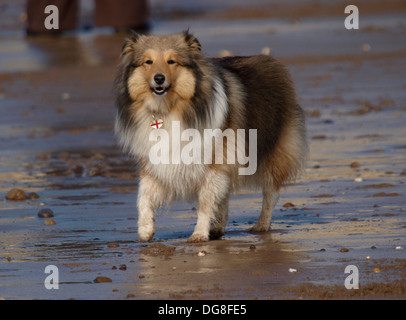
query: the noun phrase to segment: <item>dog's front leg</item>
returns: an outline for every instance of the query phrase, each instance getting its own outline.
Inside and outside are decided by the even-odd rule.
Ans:
[[[138,210],[138,230],[139,240],[143,242],[148,241],[152,239],[155,232],[155,221],[154,214],[157,209],[163,204],[165,194],[163,189],[160,184],[155,181],[152,177],[146,175],[142,176],[139,184],[138,203],[137,202]]]
[[[229,176],[225,173],[217,170],[211,169],[206,176],[205,180],[200,189],[198,195],[198,201],[197,222],[193,234],[188,240],[188,242],[201,242],[208,241],[211,221],[215,218],[215,213],[218,209],[220,203],[224,202],[224,198],[228,196],[229,192],[230,182]]]

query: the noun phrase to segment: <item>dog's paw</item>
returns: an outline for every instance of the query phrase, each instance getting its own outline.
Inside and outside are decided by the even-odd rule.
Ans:
[[[206,242],[209,240],[209,236],[207,235],[202,234],[198,233],[193,233],[191,237],[188,238],[187,242],[191,243]]]
[[[268,225],[256,224],[248,231],[253,232],[268,232],[270,228],[270,226]]]
[[[225,233],[225,229],[223,228],[217,228],[215,229],[211,229],[209,235],[209,239],[212,240],[220,239]]]
[[[153,237],[155,232],[155,228],[150,226],[143,226],[138,228],[139,241],[142,242],[146,242],[150,241]]]

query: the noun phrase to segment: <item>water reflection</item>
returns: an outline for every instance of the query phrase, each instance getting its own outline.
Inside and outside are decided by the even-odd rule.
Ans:
[[[138,255],[137,268],[133,275],[133,282],[125,283],[125,290],[141,296],[149,296],[167,299],[168,291],[172,295],[168,298],[204,298],[204,296],[226,298],[223,288],[231,289],[234,297],[247,298],[246,294],[247,288],[256,287],[254,291],[273,290],[271,284],[279,285],[281,281],[280,274],[285,273],[293,258],[292,254],[282,250],[283,245],[278,242],[272,241],[272,233],[267,233],[263,235],[235,232],[223,239],[201,244],[190,244],[183,242],[174,243],[168,242],[145,244]]]
[[[125,34],[112,34],[100,32],[97,33],[79,34],[72,36],[50,37],[44,37],[10,40],[0,41],[0,73],[11,72],[37,71],[55,67],[93,66],[97,66],[103,64],[113,64],[117,62],[117,58],[119,54]]]

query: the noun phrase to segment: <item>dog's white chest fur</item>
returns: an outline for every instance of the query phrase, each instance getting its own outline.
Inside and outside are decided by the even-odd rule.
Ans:
[[[121,145],[133,155],[146,160],[146,169],[161,182],[173,191],[177,196],[188,197],[192,195],[199,189],[199,185],[209,169],[208,164],[198,163],[194,163],[186,164],[178,157],[185,146],[193,142],[193,138],[191,141],[182,141],[179,136],[185,129],[191,129],[183,127],[183,121],[171,113],[165,116],[157,116],[164,121],[162,127],[158,129],[150,126],[153,119],[150,112],[151,108],[145,108],[137,111],[136,115],[138,126],[124,128],[118,117],[116,119],[115,131]],[[214,79],[214,86],[213,95],[209,107],[212,112],[209,122],[204,124],[204,127],[198,129],[199,133],[203,136],[203,129],[217,129],[223,126],[228,109],[227,99],[223,85],[219,79]],[[156,148],[159,140],[153,138],[157,130],[166,130],[165,134],[168,138],[168,149],[169,161],[162,162],[161,159],[156,159],[157,153],[151,152],[151,149]],[[204,142],[195,147],[200,149],[203,156],[204,148]],[[147,104],[153,104],[155,100],[149,100]],[[173,126],[174,121],[178,126]],[[158,99],[156,103],[160,103]]]
[[[152,173],[162,182],[178,195],[182,197],[187,197],[194,194],[198,190],[199,184],[209,168],[203,164],[195,163],[185,164],[181,156],[183,148],[188,144],[194,143],[194,139],[189,142],[180,139],[180,133],[185,129],[181,127],[180,121],[169,117],[165,117],[164,123],[160,130],[155,129],[149,130],[148,140],[144,142],[142,147],[143,157],[147,157],[148,161],[145,169]],[[203,148],[199,143],[196,148]],[[164,154],[163,150],[165,147],[167,152]],[[166,130],[163,132],[158,132],[161,130]],[[160,133],[164,133],[161,137]]]

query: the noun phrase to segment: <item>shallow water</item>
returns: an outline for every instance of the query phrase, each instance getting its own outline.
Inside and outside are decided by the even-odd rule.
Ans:
[[[173,7],[154,2],[159,8],[152,33],[172,33],[189,27],[197,36],[208,54],[215,55],[223,48],[239,54],[259,54],[264,47],[270,47],[272,53],[287,64],[297,88],[298,98],[306,112],[310,153],[306,170],[296,183],[284,189],[273,216],[272,232],[262,235],[248,233],[260,213],[261,197],[257,191],[243,190],[231,198],[228,231],[223,240],[194,245],[184,243],[196,224],[196,202],[178,202],[158,212],[156,235],[152,244],[137,243],[137,169],[133,160],[119,150],[113,135],[114,107],[112,88],[119,52],[124,37],[103,29],[79,32],[59,38],[25,39],[20,22],[0,31],[0,297],[7,299],[51,299],[246,298],[323,298],[347,296],[343,288],[345,266],[352,264],[359,266],[363,285],[375,282],[390,286],[386,295],[377,289],[378,297],[405,298],[405,289],[396,282],[405,278],[406,175],[405,79],[402,70],[406,57],[406,46],[402,40],[406,31],[401,15],[376,12],[363,18],[365,29],[350,32],[342,27],[343,17],[337,15],[318,17],[307,16],[298,20],[269,18],[219,19],[207,17],[209,11],[231,13],[231,3],[221,7],[210,4],[196,8],[182,7],[183,2],[176,2]],[[46,265],[56,265],[59,269],[61,289],[48,291],[44,286]],[[38,200],[15,201],[5,200],[6,192],[15,187],[39,194]],[[37,214],[42,207],[53,209],[55,225],[47,226]],[[162,18],[162,12],[179,13],[179,6],[191,15],[171,20]],[[317,291],[298,291],[296,286],[310,284],[323,286]],[[111,277],[112,283],[97,284],[92,281],[98,276]],[[195,11],[205,12],[204,18],[197,18]],[[319,294],[332,289],[332,296]],[[357,160],[360,166],[349,166]],[[118,268],[125,263],[126,271]]]

